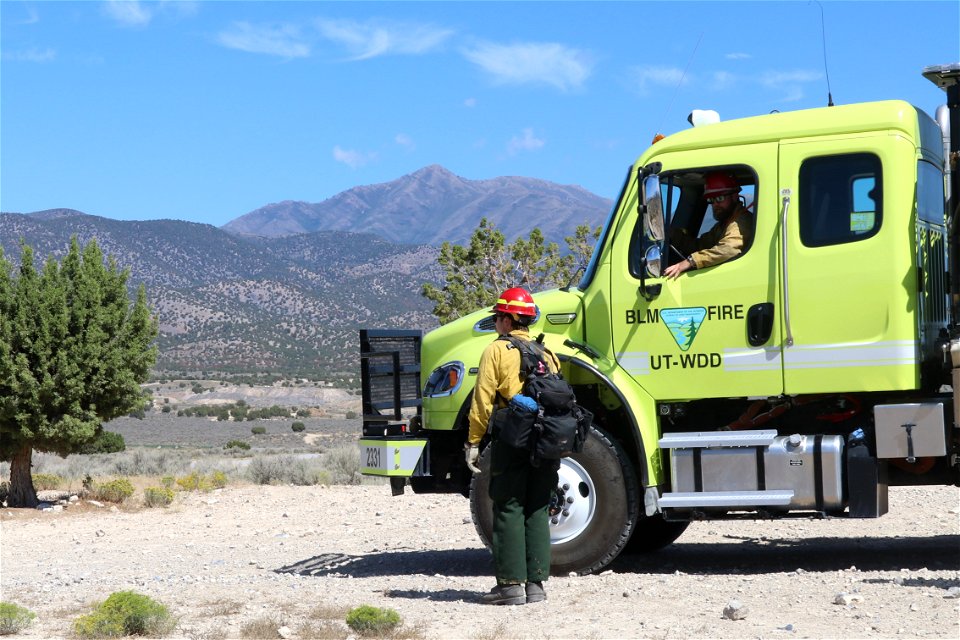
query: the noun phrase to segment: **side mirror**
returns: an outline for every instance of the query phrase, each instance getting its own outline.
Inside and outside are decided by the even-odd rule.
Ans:
[[[648,247],[645,253],[644,260],[647,274],[655,278],[661,277],[661,250],[659,244],[655,244]]]
[[[664,239],[664,221],[662,200],[659,177],[655,175],[649,175],[644,178],[643,187],[644,209],[643,213],[644,219],[644,229],[646,237],[649,241],[658,243]]]

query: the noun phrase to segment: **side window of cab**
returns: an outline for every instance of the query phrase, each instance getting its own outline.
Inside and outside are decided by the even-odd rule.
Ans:
[[[723,167],[709,167],[665,172],[660,175],[661,193],[667,231],[660,265],[661,269],[684,260],[699,249],[698,240],[702,245],[720,234],[721,228],[710,233],[718,223],[719,210],[723,207],[727,210],[731,207],[735,210],[742,208],[736,215],[747,219],[746,242],[739,254],[721,261],[732,260],[749,251],[755,226],[757,181],[755,172],[748,166],[739,165]],[[630,273],[639,279],[643,261],[644,246],[642,228],[637,228],[634,233],[630,249]],[[721,194],[710,192],[711,185],[716,192],[716,184],[709,183],[719,175],[729,176],[731,188],[724,193],[732,199],[726,206],[718,203],[716,212],[712,200]],[[651,273],[647,270],[646,277],[658,277],[660,273]],[[638,220],[638,226],[642,227],[642,222]]]

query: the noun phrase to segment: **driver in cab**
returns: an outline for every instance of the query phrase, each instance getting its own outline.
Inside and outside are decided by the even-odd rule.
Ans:
[[[704,197],[712,207],[713,215],[717,222],[711,229],[696,239],[687,234],[685,229],[671,229],[671,242],[687,258],[666,268],[663,274],[666,278],[675,279],[685,271],[713,266],[729,260],[741,254],[752,238],[753,230],[753,222],[751,214],[743,205],[738,195],[742,189],[734,178],[728,174],[720,172],[713,172],[706,175]]]

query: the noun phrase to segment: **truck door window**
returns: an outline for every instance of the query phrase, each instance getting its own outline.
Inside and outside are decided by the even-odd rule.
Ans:
[[[917,202],[918,216],[924,221],[939,225],[944,225],[944,176],[942,171],[932,163],[921,160],[918,164],[917,181]]]
[[[821,247],[857,241],[872,237],[879,230],[882,219],[882,169],[880,159],[873,154],[859,153],[806,159],[801,165],[799,177],[799,196],[798,201],[800,238],[804,245],[810,247]]]

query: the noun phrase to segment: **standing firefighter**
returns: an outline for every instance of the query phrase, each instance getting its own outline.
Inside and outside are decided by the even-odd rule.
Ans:
[[[483,599],[483,603],[516,605],[546,600],[543,584],[550,574],[550,537],[548,519],[548,508],[551,496],[557,485],[559,460],[543,460],[533,465],[529,449],[511,447],[494,433],[492,443],[489,492],[493,505],[493,527],[492,544],[497,584]],[[536,307],[530,294],[522,288],[512,288],[503,292],[493,308],[498,339],[487,346],[482,355],[469,415],[469,432],[466,454],[467,464],[474,473],[480,472],[476,465],[480,446],[494,410],[505,408],[509,400],[522,393],[524,380],[521,371],[521,353],[504,335],[529,342],[528,325],[536,318]],[[559,372],[559,363],[554,355],[548,353],[545,361],[552,372]]]

